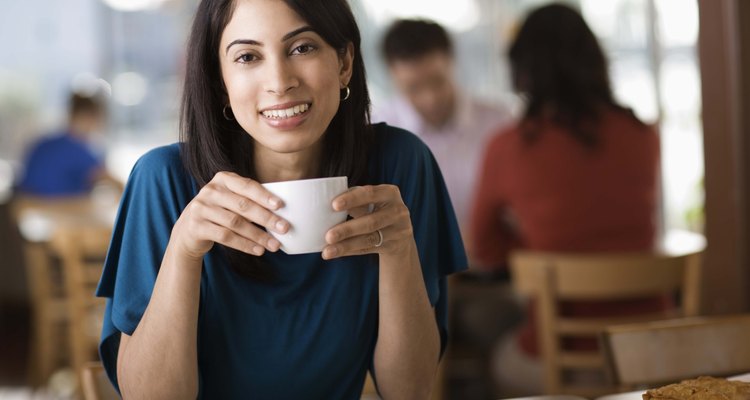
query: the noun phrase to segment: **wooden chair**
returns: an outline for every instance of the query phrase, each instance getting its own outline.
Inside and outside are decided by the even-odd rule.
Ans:
[[[750,371],[750,314],[729,316],[697,317],[654,322],[629,324],[608,327],[602,334],[602,342],[613,378],[625,389],[634,389],[638,387],[656,386],[702,375],[725,376]]]
[[[84,208],[87,198],[70,198],[58,200],[51,200],[25,196],[16,196],[11,203],[11,215],[21,234],[26,277],[29,290],[32,313],[32,333],[29,366],[29,379],[31,384],[37,387],[45,385],[55,369],[65,364],[67,356],[67,341],[68,307],[65,286],[60,267],[58,258],[49,245],[49,238],[54,228],[45,217],[50,212],[56,215],[68,215]]]
[[[630,254],[558,254],[522,251],[511,255],[512,280],[518,292],[536,299],[538,337],[544,373],[544,391],[548,394],[571,394],[591,397],[613,392],[613,388],[602,383],[586,385],[565,380],[565,376],[573,371],[596,371],[604,376],[606,370],[604,358],[601,352],[584,352],[565,349],[561,344],[563,338],[596,338],[609,325],[667,318],[664,313],[623,317],[594,318],[588,317],[563,317],[558,312],[559,301],[602,301],[630,299],[679,293],[681,298],[681,307],[674,312],[678,315],[691,316],[699,314],[700,253],[684,255]]]
[[[81,373],[83,400],[116,400],[120,398],[119,394],[116,391],[109,380],[103,366],[100,362],[86,362],[82,368]]]
[[[100,335],[105,304],[105,300],[95,297],[94,293],[102,272],[103,262],[108,249],[111,233],[111,227],[91,225],[93,226],[78,226],[62,227],[56,230],[51,241],[51,246],[60,257],[63,269],[68,300],[67,302],[69,319],[68,332],[71,365],[75,371],[82,371],[85,363],[98,360],[98,344]]]

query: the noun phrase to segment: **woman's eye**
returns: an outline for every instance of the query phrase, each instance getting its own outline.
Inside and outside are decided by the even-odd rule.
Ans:
[[[306,54],[311,52],[315,50],[314,46],[310,44],[305,44],[298,46],[294,49],[292,53],[295,54]]]
[[[247,53],[239,56],[236,60],[237,62],[244,63],[249,63],[257,60],[256,56],[252,54]]]

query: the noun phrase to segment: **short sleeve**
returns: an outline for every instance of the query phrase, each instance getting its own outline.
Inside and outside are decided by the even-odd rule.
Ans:
[[[383,176],[385,181],[398,186],[404,201],[410,212],[414,234],[429,300],[435,311],[441,337],[441,354],[447,342],[447,275],[465,270],[468,264],[457,221],[441,172],[431,152],[421,140],[407,131],[380,124],[375,126],[380,142],[379,148],[381,155],[379,169],[375,175]]]
[[[113,235],[96,295],[107,299],[100,345],[100,356],[111,380],[117,388],[116,365],[121,331],[132,336],[149,302],[159,268],[174,224],[185,206],[192,197],[194,186],[181,164],[178,144],[152,150],[139,159],[132,171],[123,195],[113,231]]]

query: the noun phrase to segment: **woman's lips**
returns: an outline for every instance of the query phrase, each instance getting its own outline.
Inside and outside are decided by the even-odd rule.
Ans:
[[[310,103],[303,103],[299,104],[286,106],[276,107],[271,108],[261,111],[261,113],[264,117],[272,119],[277,119],[290,118],[298,115],[307,112],[310,107]]]
[[[287,129],[294,128],[300,125],[306,119],[312,105],[311,103],[291,103],[289,104],[281,105],[268,108],[260,112],[261,115],[266,122],[271,126],[276,128]]]

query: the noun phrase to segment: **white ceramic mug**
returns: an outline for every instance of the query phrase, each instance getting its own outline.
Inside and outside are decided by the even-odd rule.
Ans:
[[[326,232],[334,226],[345,221],[347,216],[347,211],[335,212],[332,207],[333,199],[348,190],[348,180],[346,176],[267,183],[262,185],[283,201],[284,206],[274,212],[290,223],[290,230],[285,234],[269,231],[281,244],[281,250],[288,254],[297,254],[321,252],[326,245],[325,238]]]

